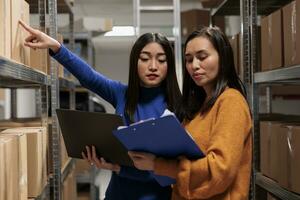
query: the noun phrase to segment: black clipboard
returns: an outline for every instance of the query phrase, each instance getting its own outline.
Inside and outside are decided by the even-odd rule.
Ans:
[[[91,112],[81,111],[62,109],[57,109],[56,111],[59,123],[64,141],[66,146],[67,152],[69,157],[82,159],[81,151],[85,151],[87,145],[88,146],[95,145],[98,157],[102,157],[108,162],[109,162],[125,166],[133,166],[133,162],[128,155],[128,151],[118,139],[113,135],[112,131],[116,129],[120,126],[124,125],[122,117],[118,115],[114,114]]]

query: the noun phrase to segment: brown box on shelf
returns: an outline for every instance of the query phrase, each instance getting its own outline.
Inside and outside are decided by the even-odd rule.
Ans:
[[[5,99],[5,90],[1,88],[0,89],[0,101],[4,101]]]
[[[29,24],[29,7],[28,3],[23,0],[11,0],[11,53],[11,58],[17,62],[25,64],[29,66],[30,64],[30,52],[29,48],[24,46],[24,40],[28,34],[20,25],[19,22],[20,18],[28,24]]]
[[[210,18],[210,13],[208,10],[204,10],[194,9],[193,10],[189,10],[187,11],[181,12],[181,25],[182,35],[184,38],[194,31],[199,29],[203,26],[209,26]]]
[[[283,27],[284,33],[283,31],[284,41],[284,65],[287,66],[296,65],[300,64],[300,23],[299,25],[300,19],[300,0],[295,0],[297,1],[293,1],[289,4],[284,7],[283,8]]]
[[[0,56],[5,56],[3,57],[10,58],[11,56],[11,21],[10,23],[11,17],[10,0],[0,0]]]
[[[30,48],[30,66],[35,69],[36,69],[46,74],[47,74],[48,70],[48,50],[46,49],[37,49],[35,50]]]
[[[282,10],[278,10],[268,16],[261,19],[261,71],[265,71],[278,68],[283,66],[283,50],[282,52],[283,47],[282,18]]]
[[[69,160],[69,159],[66,148],[64,141],[64,140],[61,134],[60,135],[60,141],[61,147],[60,145],[61,160],[61,167],[63,168]]]
[[[90,200],[90,193],[86,192],[79,192],[77,196],[77,200]]]
[[[58,69],[57,67],[58,73],[58,77],[59,77],[63,78],[64,76],[64,68],[59,62],[58,64]],[[51,72],[51,68],[50,70],[51,63],[50,65],[51,60],[50,56],[48,56],[47,63],[48,61],[48,70],[47,68],[48,72],[47,72],[50,76]],[[57,41],[62,44],[63,44],[63,37],[62,35],[58,33],[57,36]],[[47,51],[47,55],[49,55],[48,52]]]
[[[279,184],[283,187],[293,192],[300,193],[300,181],[299,177],[300,175],[299,171],[300,165],[300,126],[298,125],[286,125],[284,134],[282,134],[280,140],[281,152],[279,155],[281,161],[279,164],[280,168],[281,166],[281,171],[280,175]]]
[[[5,193],[5,200],[27,200],[27,162],[26,155],[27,157],[26,146],[26,137],[21,135],[10,135],[0,134],[0,140],[4,145],[4,158],[3,162],[5,170],[5,178],[4,180],[6,188]]]
[[[68,175],[65,180],[63,184],[63,188],[62,193],[63,193],[62,197],[64,197],[61,199],[66,200],[77,199],[77,194],[76,181],[76,177],[73,169]]]
[[[212,19],[212,23],[213,25],[219,27],[225,34],[225,17],[223,16],[213,16]]]
[[[260,124],[260,169],[263,174],[277,182],[278,182],[280,171],[279,165],[280,159],[278,155],[280,154],[279,137],[279,135],[283,133],[284,131],[284,127],[283,129],[282,123],[278,122],[268,121],[261,121]]]
[[[267,200],[278,200],[276,198],[269,193],[267,193]]]
[[[75,173],[78,174],[88,174],[90,170],[91,166],[90,165],[87,161],[79,159],[76,159],[75,169]]]
[[[6,171],[5,164],[3,163],[1,164],[0,165],[0,200],[5,200],[6,185],[5,178],[5,169]],[[0,160],[3,161],[4,161],[5,157],[4,150],[4,143],[0,138]]]
[[[10,120],[0,120],[0,131],[2,131],[6,129],[12,128],[29,127],[38,127],[42,126],[42,123],[40,119],[35,118],[32,118],[28,119],[24,119]]]
[[[28,197],[36,197],[40,195],[47,181],[47,171],[45,138],[47,137],[46,133],[46,129],[41,127],[24,127],[18,128],[8,129],[2,132],[5,134],[12,134],[21,133],[26,134],[27,138],[27,148],[28,168]]]

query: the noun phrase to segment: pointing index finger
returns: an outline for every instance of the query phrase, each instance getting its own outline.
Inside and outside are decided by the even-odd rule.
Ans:
[[[21,20],[19,20],[20,25],[26,30],[30,33],[33,34],[35,34],[35,29],[31,28],[31,27]]]

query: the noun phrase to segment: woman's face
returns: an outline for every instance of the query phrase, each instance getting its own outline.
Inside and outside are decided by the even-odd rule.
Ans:
[[[203,87],[207,92],[207,89],[211,90],[219,71],[219,57],[218,53],[214,47],[208,39],[204,37],[196,37],[187,43],[185,54],[186,66],[188,72],[191,77],[197,85]]]
[[[144,47],[140,53],[138,61],[138,74],[141,81],[141,85],[148,88],[152,87],[156,87],[160,85],[161,83],[165,78],[167,74],[167,68],[168,70],[166,54],[161,45],[155,42],[153,42],[148,44]]]

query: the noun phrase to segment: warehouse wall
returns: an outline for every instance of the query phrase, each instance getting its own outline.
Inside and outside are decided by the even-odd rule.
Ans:
[[[122,83],[127,84],[128,80],[129,64],[129,57],[131,48],[135,39],[134,37],[98,37],[92,40],[95,46],[95,64],[96,70],[102,73],[106,76],[112,79],[121,81]],[[114,109],[107,103],[103,99],[103,104],[108,112],[113,113]]]

